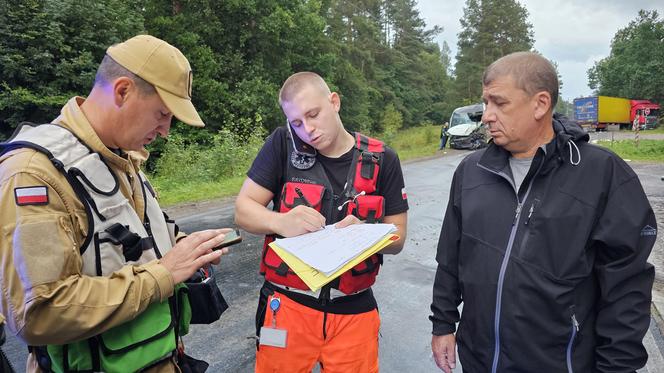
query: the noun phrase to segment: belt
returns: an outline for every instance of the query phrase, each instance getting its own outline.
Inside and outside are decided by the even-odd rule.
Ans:
[[[357,314],[371,311],[378,308],[371,288],[349,295],[345,294],[338,290],[325,287],[321,291],[315,292],[298,289],[294,289],[267,281],[266,280],[262,288],[268,290],[267,295],[261,290],[262,297],[268,295],[270,291],[281,293],[297,303],[322,312],[337,314]]]
[[[315,291],[298,289],[286,286],[269,281],[265,282],[275,287],[284,290],[308,296],[317,299],[319,299],[321,293],[321,289]],[[331,288],[330,291],[330,299],[334,299],[359,294],[369,289],[367,288],[350,294],[346,294],[337,289]]]

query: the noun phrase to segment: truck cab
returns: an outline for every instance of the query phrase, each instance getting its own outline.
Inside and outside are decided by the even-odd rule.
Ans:
[[[631,105],[630,116],[631,122],[640,125],[640,129],[654,129],[657,125],[660,110],[660,106],[647,100],[630,100]]]

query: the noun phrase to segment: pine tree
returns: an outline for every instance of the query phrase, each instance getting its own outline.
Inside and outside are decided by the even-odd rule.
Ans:
[[[464,10],[464,16],[460,19],[462,30],[459,34],[457,60],[455,66],[456,84],[457,90],[464,103],[473,103],[480,100],[482,87],[481,79],[484,69],[495,60],[505,55],[518,51],[526,51],[532,49],[534,43],[533,38],[532,25],[527,21],[528,13],[525,7],[515,0],[467,0]]]

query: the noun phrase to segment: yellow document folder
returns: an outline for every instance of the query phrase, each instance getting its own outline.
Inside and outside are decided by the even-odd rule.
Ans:
[[[314,268],[308,265],[298,258],[281,248],[274,242],[270,243],[269,245],[281,259],[285,261],[288,265],[303,281],[312,291],[316,291],[342,274],[400,238],[395,234],[389,234],[336,271],[328,276]]]

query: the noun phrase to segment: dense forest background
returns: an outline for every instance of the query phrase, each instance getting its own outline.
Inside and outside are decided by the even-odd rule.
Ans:
[[[321,74],[343,98],[342,117],[349,128],[369,132],[382,132],[386,119],[404,126],[417,126],[424,122],[443,122],[458,102],[451,97],[450,56],[444,54],[432,39],[441,28],[427,29],[415,8],[415,0],[338,0],[122,1],[27,0],[19,2],[0,1],[0,126],[5,137],[17,123],[25,120],[43,122],[52,118],[67,99],[74,95],[85,95],[90,89],[97,66],[108,46],[140,33],[147,33],[161,38],[178,47],[189,59],[194,72],[194,102],[211,132],[226,128],[245,135],[260,127],[269,130],[284,123],[276,98],[279,87],[292,72],[309,70]],[[196,131],[174,125],[174,130],[187,132],[186,136],[196,136]]]
[[[427,28],[413,0],[112,0],[102,2],[87,0],[27,0],[19,2],[0,0],[0,140],[8,137],[21,121],[46,122],[54,118],[68,98],[75,95],[86,95],[92,85],[96,69],[108,46],[140,33],[155,35],[178,47],[189,59],[194,72],[193,100],[208,127],[200,132],[187,126],[172,126],[179,144],[210,145],[222,130],[243,140],[258,132],[262,136],[285,122],[276,99],[279,86],[293,72],[309,70],[321,74],[342,97],[342,118],[348,128],[378,135],[418,126],[444,123],[455,107],[480,101],[482,69],[501,56],[518,50],[533,50],[534,38],[527,10],[516,0],[466,0],[459,36],[457,55],[452,58],[448,44],[439,45],[433,41],[444,25]],[[655,11],[641,11],[636,19],[615,35],[610,56],[598,62],[589,72],[591,87],[601,94],[664,100],[664,23]],[[153,149],[158,159],[165,147],[161,141]],[[561,101],[557,110],[569,113],[569,102]]]

